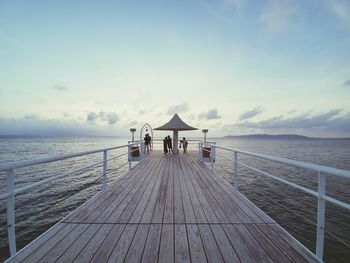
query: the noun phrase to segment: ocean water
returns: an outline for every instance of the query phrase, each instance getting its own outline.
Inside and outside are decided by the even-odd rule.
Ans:
[[[102,167],[98,166],[89,170],[59,179],[17,195],[15,199],[16,215],[16,232],[18,249],[24,246],[92,196],[101,189],[101,181]],[[312,196],[284,185],[255,172],[243,167],[239,167],[239,190],[307,247],[314,250],[316,234],[317,200]],[[350,170],[350,140],[292,140],[214,139],[218,145],[261,153]],[[0,137],[0,163],[45,157],[115,146],[127,144],[128,138],[110,137]],[[346,262],[350,257],[350,211],[326,203],[326,224],[325,257],[326,262]],[[102,153],[90,155],[53,163],[15,170],[15,181],[16,187],[21,187],[37,181],[71,171],[102,160]],[[239,155],[239,161],[311,189],[317,190],[317,173],[312,171],[277,164]],[[350,204],[350,180],[332,176],[327,176],[327,193]],[[6,205],[5,200],[0,200],[0,262],[8,257],[6,221]],[[111,161],[108,168],[109,180],[113,181],[127,171],[127,159],[124,157]],[[232,164],[217,155],[216,172],[227,180],[231,182],[232,170]],[[0,193],[4,192],[6,187],[5,174],[0,172]],[[111,151],[110,157],[125,153],[125,149]],[[218,149],[218,154],[228,157],[233,156],[228,152]],[[189,144],[189,150],[197,150],[196,144]],[[155,144],[155,149],[161,149],[161,144]]]

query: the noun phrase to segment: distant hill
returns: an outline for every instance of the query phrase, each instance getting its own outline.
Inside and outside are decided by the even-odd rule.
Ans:
[[[222,137],[222,138],[227,139],[267,139],[286,140],[350,140],[350,138],[323,138],[309,137],[300,135],[292,134],[281,134],[277,135],[261,134],[253,134],[249,135],[230,135]]]

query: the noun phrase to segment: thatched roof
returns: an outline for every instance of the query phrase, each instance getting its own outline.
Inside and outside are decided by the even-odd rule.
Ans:
[[[180,131],[193,130],[197,130],[197,128],[192,127],[183,122],[178,115],[179,114],[175,114],[170,121],[163,125],[157,128],[154,129],[157,130],[170,130],[174,131],[176,130]]]

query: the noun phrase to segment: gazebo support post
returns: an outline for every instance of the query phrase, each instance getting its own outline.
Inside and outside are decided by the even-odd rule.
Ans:
[[[173,152],[177,154],[179,153],[178,148],[178,130],[174,130],[173,133]]]

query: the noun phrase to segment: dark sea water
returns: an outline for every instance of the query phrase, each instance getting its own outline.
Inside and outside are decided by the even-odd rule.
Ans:
[[[69,213],[101,189],[102,166],[98,166],[82,173],[59,179],[17,195],[15,199],[17,248],[20,249]],[[240,166],[239,190],[307,247],[314,251],[316,235],[316,222],[317,200],[312,196],[284,185],[246,168]],[[215,139],[218,145],[287,158],[350,170],[350,140],[261,140]],[[127,144],[128,138],[104,137],[0,137],[0,163],[38,158],[102,148]],[[325,262],[347,262],[350,257],[350,211],[327,203],[326,208],[326,223]],[[18,169],[15,172],[15,181],[16,187],[21,187],[37,181],[71,171],[102,160],[102,153],[95,154],[54,163]],[[303,169],[286,166],[267,161],[262,161],[241,155],[239,161],[317,191],[317,173]],[[350,180],[333,176],[327,176],[327,193],[345,202],[350,203]],[[5,200],[0,200],[0,262],[8,257],[6,221],[6,205]],[[109,180],[113,181],[127,171],[126,156],[110,162],[108,169]],[[217,156],[216,172],[231,182],[232,164]],[[4,193],[6,184],[5,174],[0,172],[0,193]],[[127,150],[114,150],[109,157],[113,157]],[[219,154],[229,157],[233,154],[218,149]],[[188,150],[197,150],[197,145],[190,145]]]

